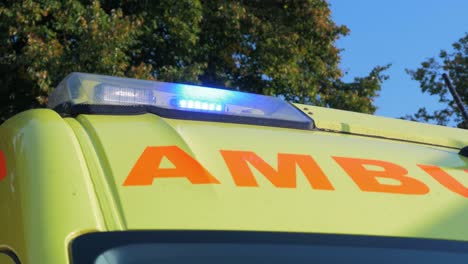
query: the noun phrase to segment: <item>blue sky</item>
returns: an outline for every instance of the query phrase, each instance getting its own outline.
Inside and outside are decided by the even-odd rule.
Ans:
[[[433,110],[443,108],[438,103],[436,97],[420,93],[419,82],[411,80],[405,69],[417,69],[422,61],[430,57],[438,56],[441,49],[451,50],[451,44],[461,38],[468,30],[468,0],[329,0],[331,7],[333,20],[340,25],[346,25],[351,31],[349,35],[342,38],[335,44],[342,49],[341,69],[347,73],[345,80],[351,80],[356,76],[366,76],[375,65],[384,65],[391,62],[392,66],[386,73],[391,77],[383,84],[381,94],[375,101],[378,108],[376,114],[389,117],[399,117],[416,112],[418,108],[424,106]]]

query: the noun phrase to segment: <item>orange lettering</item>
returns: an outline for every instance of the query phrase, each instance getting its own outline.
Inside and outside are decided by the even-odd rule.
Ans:
[[[468,197],[468,188],[465,187],[459,182],[446,172],[442,170],[442,169],[436,166],[430,165],[422,165],[418,164],[419,167],[448,189],[455,193],[459,194],[465,197]],[[466,169],[465,172],[468,172]]]
[[[342,167],[358,186],[362,191],[391,193],[410,194],[425,194],[429,192],[429,188],[423,183],[415,179],[408,176],[406,169],[393,163],[383,161],[366,159],[339,157],[333,157],[336,162]],[[383,184],[378,181],[378,178],[395,180],[400,183],[396,185],[390,184]],[[365,165],[371,165],[381,167],[383,170],[370,170],[365,167]]]
[[[240,151],[220,150],[221,153],[226,163],[237,186],[253,187],[257,187],[258,184],[248,164],[249,163],[252,165],[270,181],[274,186],[284,188],[296,188],[296,165],[300,167],[310,184],[314,189],[329,190],[335,190],[316,162],[309,155],[288,154],[278,153],[278,170],[276,170],[253,152],[249,151]]]
[[[192,184],[217,184],[220,182],[214,177],[193,158],[177,146],[161,146],[159,147],[147,147],[136,163],[123,184],[125,186],[132,186],[151,185],[154,178],[179,178],[177,177],[187,178]],[[174,165],[174,168],[160,168],[160,164],[164,156]]]

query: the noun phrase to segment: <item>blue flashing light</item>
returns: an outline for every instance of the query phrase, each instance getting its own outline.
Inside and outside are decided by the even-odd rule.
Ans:
[[[222,112],[224,108],[222,104],[208,101],[204,101],[193,99],[187,99],[183,98],[185,99],[177,99],[172,103],[177,107],[183,109],[191,109],[196,110],[207,111]]]

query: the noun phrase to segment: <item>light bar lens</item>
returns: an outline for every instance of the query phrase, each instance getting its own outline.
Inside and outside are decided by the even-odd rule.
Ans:
[[[153,104],[156,102],[155,97],[152,91],[148,89],[111,86],[103,84],[95,87],[95,100],[98,101],[113,104],[113,103],[118,104],[130,105],[137,104]]]
[[[176,118],[181,118],[264,125],[301,128],[307,129],[313,127],[313,120],[288,103],[278,98],[241,92],[190,85],[158,82],[97,75],[80,73],[72,73],[64,79],[49,97],[49,107],[61,112],[70,111],[75,108],[92,110],[88,113],[100,113],[109,105],[115,110],[115,106],[142,106],[159,115]]]

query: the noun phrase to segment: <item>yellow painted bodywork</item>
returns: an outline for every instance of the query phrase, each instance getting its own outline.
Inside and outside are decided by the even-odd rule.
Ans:
[[[17,254],[23,263],[67,263],[69,242],[81,233],[117,230],[238,230],[354,234],[468,240],[468,199],[448,190],[419,168],[415,164],[437,165],[468,187],[468,158],[458,155],[459,148],[468,145],[468,131],[307,106],[297,105],[306,113],[311,112],[319,130],[302,130],[246,125],[169,119],[150,114],[125,116],[81,115],[75,118],[63,118],[51,110],[31,110],[17,115],[0,126],[0,149],[5,155],[7,163],[7,177],[0,182],[0,248],[9,248]],[[278,153],[304,154],[312,156],[322,169],[334,187],[333,191],[312,189],[301,171],[297,170],[297,188],[279,188],[274,186],[259,172],[252,168],[259,187],[236,187],[219,150],[253,151],[276,169]],[[193,184],[184,178],[155,179],[152,186],[123,186],[124,181],[147,146],[178,146],[192,156],[219,180],[220,184]],[[333,160],[332,156],[381,160],[397,164],[407,169],[410,176],[426,184],[431,191],[425,195],[407,195],[361,191],[340,166]],[[171,167],[169,162],[159,165]]]
[[[390,139],[394,139],[402,141],[409,141],[455,148],[461,148],[467,145],[468,139],[468,134],[466,130],[458,129],[435,125],[414,122],[398,119],[381,117],[353,112],[340,110],[333,110],[325,108],[296,104],[298,108],[311,117],[315,119],[317,127],[328,130],[352,134],[357,134],[380,137]]]
[[[94,193],[95,191],[78,141],[73,131],[59,115],[50,110],[32,110],[17,115],[0,126],[0,148],[6,156],[7,177],[0,183],[0,211],[2,215],[0,219],[0,245],[7,245],[17,253],[23,263],[67,263],[67,244],[71,238],[78,233],[94,230],[103,230],[103,219]]]

